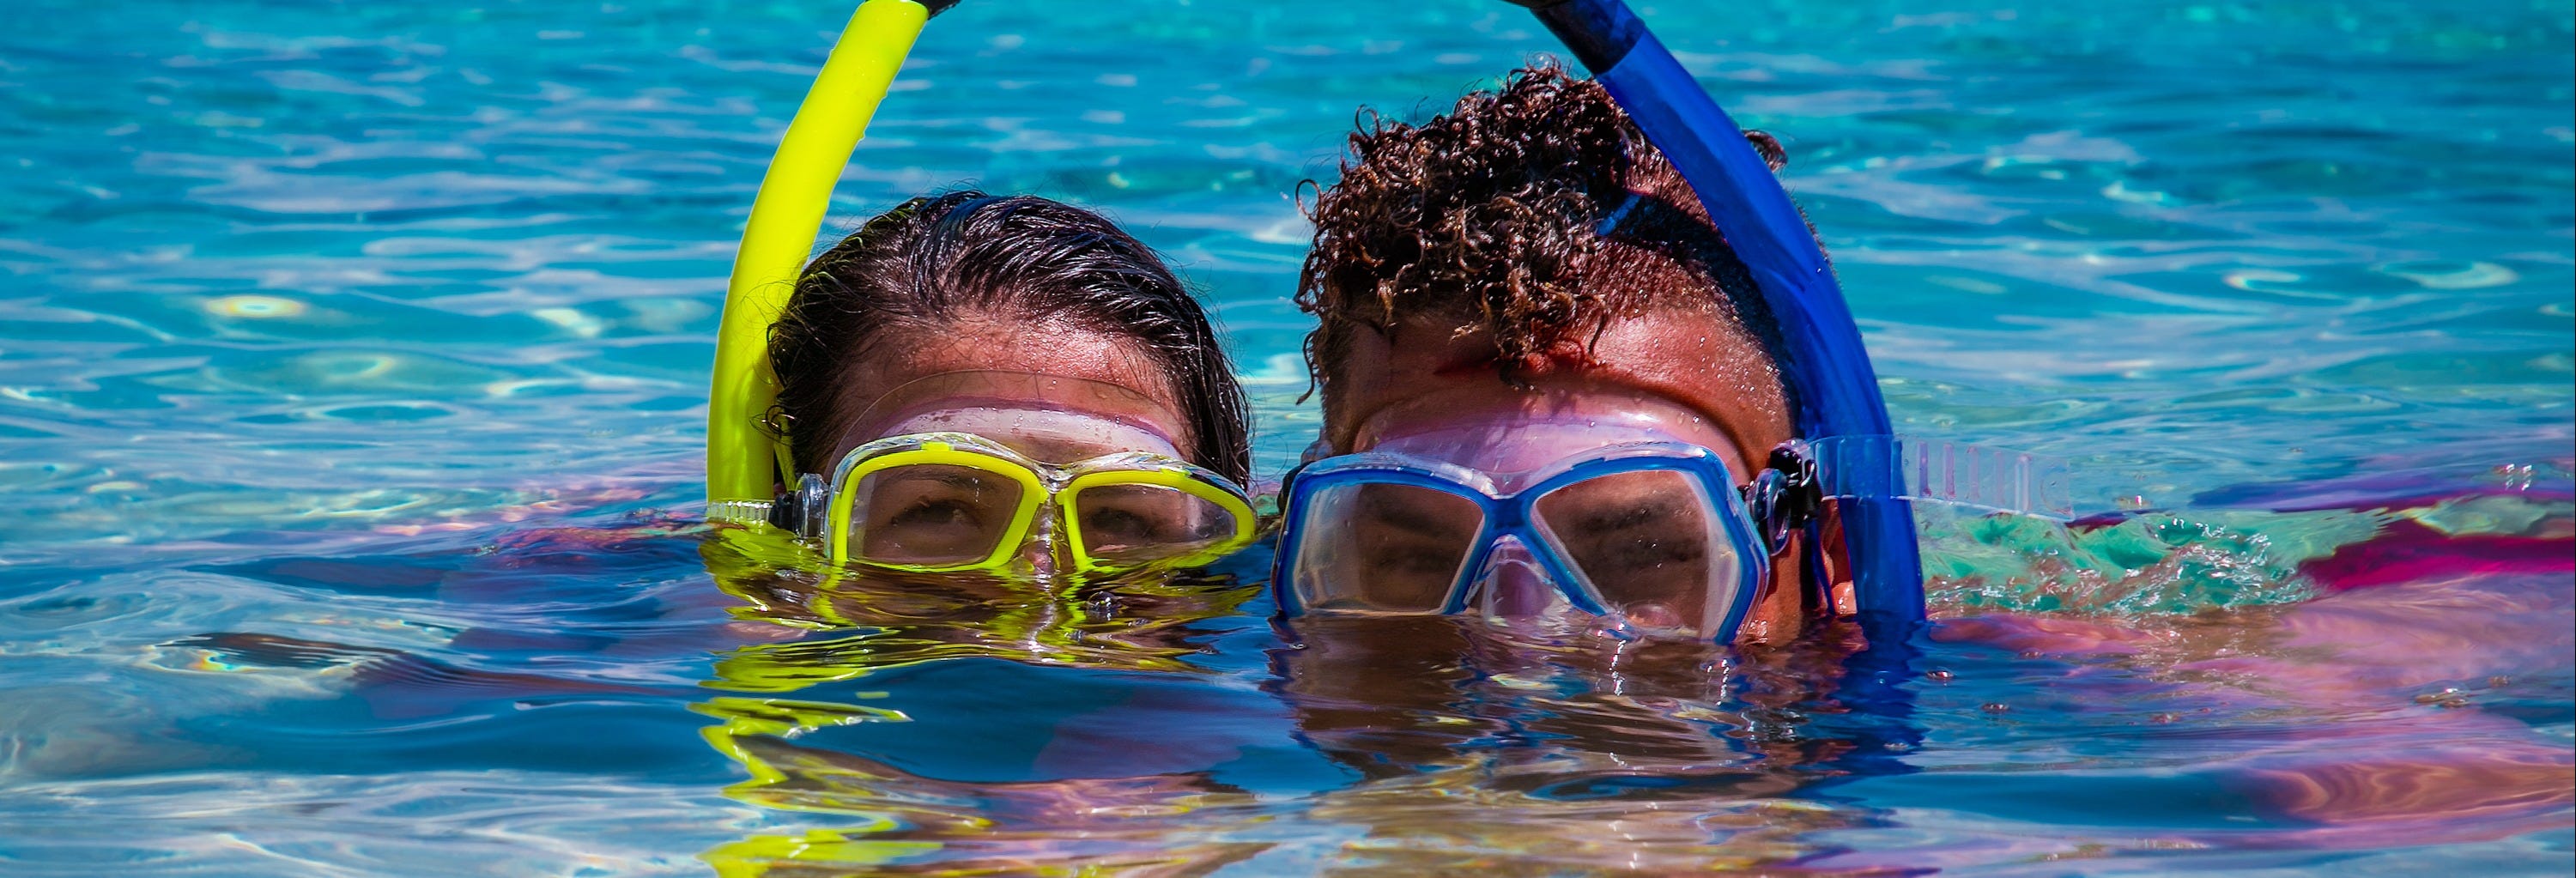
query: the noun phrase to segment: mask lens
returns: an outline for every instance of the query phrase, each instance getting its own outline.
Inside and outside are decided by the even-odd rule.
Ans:
[[[1716,503],[1704,492],[1699,480],[1677,470],[1646,470],[1606,475],[1560,487],[1539,498],[1533,508],[1541,530],[1606,605],[1640,627],[1701,633],[1722,620],[1711,618],[1713,608],[1720,615],[1731,605],[1741,560],[1720,526]]]
[[[851,556],[868,562],[902,565],[949,565],[979,562],[991,556],[1011,529],[1024,495],[1021,484],[998,473],[963,466],[920,464],[892,467],[868,474],[853,485],[849,540]]]
[[[1234,536],[1237,524],[1233,515],[1216,503],[1175,488],[1143,484],[1112,484],[1082,488],[1069,500],[1069,511],[1075,518],[1085,551],[1098,563],[1116,567],[1140,565],[1197,551]]]
[[[1448,492],[1406,485],[1364,483],[1337,485],[1317,491],[1300,511],[1302,531],[1292,583],[1306,608],[1412,613],[1439,612],[1484,527],[1482,508],[1472,500]]]

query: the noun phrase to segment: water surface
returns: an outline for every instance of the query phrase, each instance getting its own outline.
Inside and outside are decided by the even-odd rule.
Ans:
[[[2576,693],[2567,476],[2576,388],[2576,73],[2568,2],[2139,2],[2108,8],[1912,2],[1640,7],[1707,88],[1790,148],[1788,178],[1835,256],[1902,429],[2068,457],[2086,510],[2147,510],[2078,528],[1926,512],[1938,629],[1913,663],[1846,662],[1826,638],[1766,655],[1529,639],[1450,624],[1272,628],[1250,556],[1226,580],[1063,596],[781,575],[696,530],[704,390],[724,272],[763,163],[847,8],[829,3],[269,4],[21,0],[1,33],[0,341],[0,871],[29,875],[851,874],[1095,867],[1144,874],[1561,874],[1735,866],[1778,874],[2563,873],[2570,856]],[[1324,178],[1358,106],[1418,118],[1551,45],[1522,12],[1484,0],[1378,5],[1169,0],[1082,14],[971,0],[930,27],[835,200],[831,230],[938,186],[1034,192],[1105,209],[1173,259],[1210,297],[1259,404],[1259,469],[1278,473],[1312,435],[1291,293],[1306,234],[1291,193]]]

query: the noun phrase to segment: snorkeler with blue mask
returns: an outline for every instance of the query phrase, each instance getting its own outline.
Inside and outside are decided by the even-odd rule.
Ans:
[[[1300,301],[1321,322],[1307,346],[1324,405],[1324,434],[1285,485],[1274,585],[1282,613],[1452,614],[1573,619],[1625,636],[1670,636],[1730,643],[1785,640],[1818,618],[1859,617],[1875,636],[1903,639],[1923,614],[1908,500],[1949,499],[1924,479],[1964,456],[1976,464],[1967,488],[1975,505],[2022,511],[2057,507],[2064,489],[2034,460],[1893,438],[1868,363],[1812,234],[1771,175],[1785,158],[1769,136],[1735,130],[1687,77],[1637,59],[1671,61],[1615,2],[1529,4],[1603,77],[1583,81],[1550,64],[1527,69],[1420,125],[1372,118],[1352,137],[1340,178],[1311,202],[1316,241],[1301,275]],[[1712,116],[1728,141],[1709,139]]]

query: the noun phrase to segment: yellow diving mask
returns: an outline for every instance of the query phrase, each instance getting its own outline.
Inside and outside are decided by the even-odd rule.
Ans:
[[[766,523],[796,535],[833,562],[925,573],[971,571],[1007,574],[1051,574],[1062,568],[1093,575],[1206,564],[1251,542],[1257,523],[1247,492],[1231,479],[1183,460],[1173,441],[1155,426],[1181,420],[1151,397],[1120,385],[1065,376],[996,371],[942,373],[912,381],[883,395],[850,423],[851,436],[883,436],[844,451],[829,476],[804,472],[772,502],[731,502],[710,506],[711,518]]]
[[[934,432],[894,436],[862,444],[842,457],[830,478],[808,472],[761,517],[825,550],[832,562],[920,572],[1048,572],[1060,558],[1085,574],[1111,574],[1141,569],[1196,566],[1213,561],[1251,542],[1257,521],[1245,491],[1216,473],[1150,450],[1119,452],[1063,465],[1035,461],[998,442],[971,434]]]

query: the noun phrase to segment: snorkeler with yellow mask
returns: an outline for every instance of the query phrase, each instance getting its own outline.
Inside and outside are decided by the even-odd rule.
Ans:
[[[809,264],[770,334],[768,358],[779,388],[766,420],[783,440],[782,488],[769,503],[732,501],[710,506],[717,515],[764,523],[803,540],[832,563],[922,573],[1105,574],[1203,564],[1249,541],[1254,519],[1242,483],[1249,462],[1242,395],[1199,305],[1149,250],[1094,213],[1043,199],[962,192],[912,201],[875,219]]]
[[[730,286],[710,404],[708,519],[782,533],[830,565],[918,573],[983,573],[1015,577],[1105,576],[1202,565],[1249,543],[1256,527],[1245,481],[1249,478],[1248,414],[1243,395],[1203,308],[1151,250],[1098,214],[1042,198],[959,192],[913,200],[876,217],[808,264],[803,261],[835,181],[923,22],[949,3],[873,0],[860,7],[788,131],[758,196]]]

